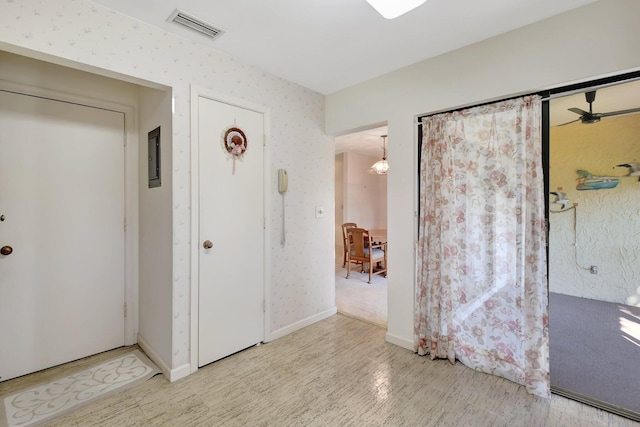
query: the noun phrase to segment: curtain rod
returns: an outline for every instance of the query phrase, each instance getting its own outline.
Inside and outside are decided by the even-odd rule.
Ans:
[[[467,109],[491,104],[519,98],[523,96],[532,95],[531,93],[527,93],[519,95],[500,99],[492,100],[476,104],[473,104],[456,108],[451,109],[447,109],[441,110],[427,114],[424,114],[416,117],[416,123],[421,126],[421,119],[444,113],[455,112],[461,111]]]
[[[612,86],[623,83],[640,80],[640,71],[631,72],[619,75],[560,87],[536,92],[525,93],[515,96],[485,102],[451,109],[440,110],[432,113],[420,115],[416,117],[416,125],[421,125],[421,119],[443,113],[460,111],[465,109],[518,98],[523,96],[534,95],[538,95],[542,96],[542,101],[546,101],[576,94],[595,90],[606,87]]]

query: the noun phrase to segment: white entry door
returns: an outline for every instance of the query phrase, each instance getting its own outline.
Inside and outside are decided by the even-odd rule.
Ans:
[[[0,90],[0,246],[3,253],[0,257],[0,382],[8,379],[117,347],[124,344],[124,161],[124,116],[120,113]]]
[[[199,192],[199,285],[198,366],[202,366],[261,342],[264,338],[264,314],[263,310],[264,290],[264,267],[263,136],[263,114],[206,98],[200,97],[198,103]],[[240,129],[246,138],[246,151],[234,161],[234,156],[227,151],[223,143],[223,137],[227,130],[234,127]],[[211,242],[211,248],[205,248],[206,241]]]

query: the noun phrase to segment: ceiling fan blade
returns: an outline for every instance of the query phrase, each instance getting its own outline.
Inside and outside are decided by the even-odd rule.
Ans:
[[[575,108],[569,108],[568,110],[580,115],[589,115],[590,113],[579,108]]]
[[[576,122],[581,120],[581,118],[580,118],[567,122],[557,125],[558,126],[562,126],[572,123]]]
[[[608,117],[612,116],[625,114],[637,112],[640,112],[640,108],[634,108],[632,109],[622,110],[604,113],[598,113],[597,115],[601,117]]]

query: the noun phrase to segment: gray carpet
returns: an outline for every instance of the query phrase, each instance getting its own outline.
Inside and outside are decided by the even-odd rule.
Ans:
[[[640,308],[621,304],[611,303],[554,293],[550,293],[550,378],[553,391],[635,419],[640,419]]]

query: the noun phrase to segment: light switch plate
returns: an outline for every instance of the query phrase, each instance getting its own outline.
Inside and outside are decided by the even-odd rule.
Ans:
[[[322,218],[324,215],[324,208],[321,206],[316,206],[315,209],[315,217],[318,218]]]

